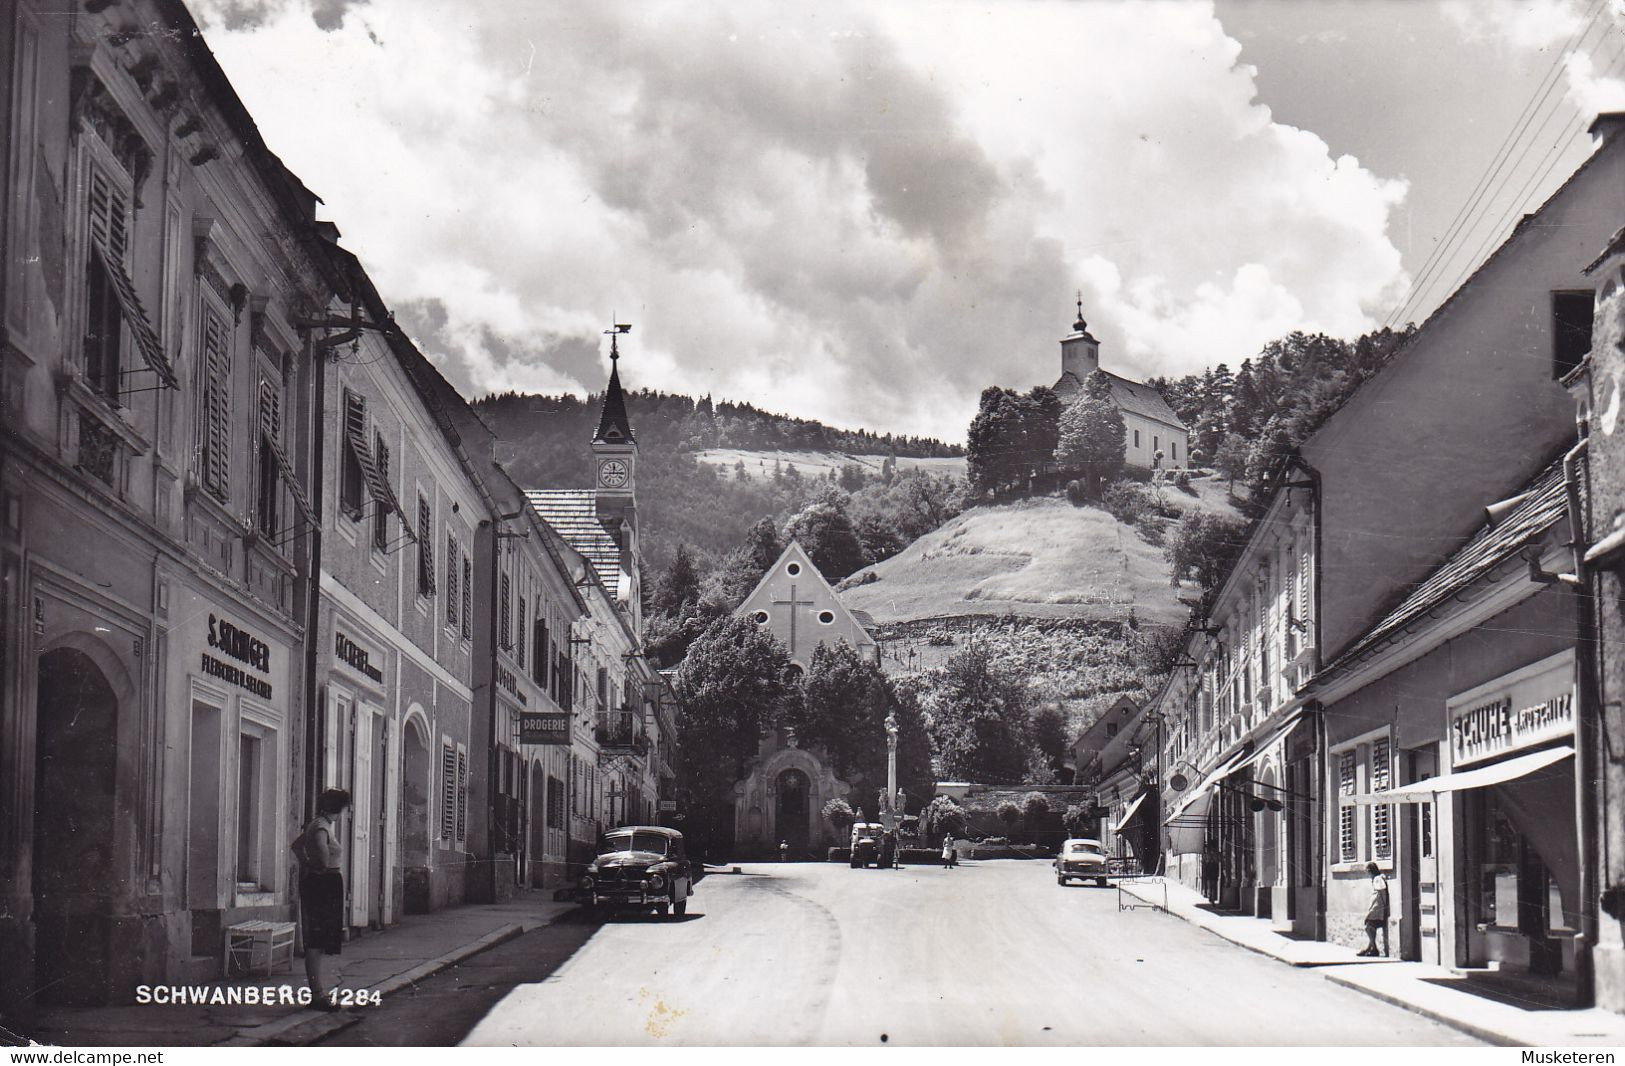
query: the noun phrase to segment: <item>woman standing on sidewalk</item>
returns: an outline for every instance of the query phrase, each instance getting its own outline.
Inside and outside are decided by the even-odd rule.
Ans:
[[[293,851],[300,864],[299,894],[305,946],[305,968],[314,1006],[319,1009],[337,1009],[328,997],[333,988],[324,972],[323,961],[328,955],[337,956],[341,953],[344,924],[344,885],[341,871],[342,851],[336,828],[336,817],[352,805],[349,791],[334,788],[323,791],[318,801],[317,815],[293,844]]]

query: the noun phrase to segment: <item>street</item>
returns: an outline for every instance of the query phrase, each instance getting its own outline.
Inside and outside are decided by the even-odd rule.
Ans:
[[[838,864],[758,865],[703,880],[683,921],[628,916],[605,924],[564,964],[539,948],[551,938],[579,941],[582,922],[564,923],[515,943],[538,942],[531,975],[497,1002],[462,1042],[476,1046],[608,1044],[1195,1045],[1473,1045],[1463,1034],[1219,940],[1170,916],[1146,910],[1118,912],[1115,889],[1056,886],[1047,862],[993,861],[951,869],[857,870]],[[344,1035],[343,1042],[399,1042],[367,1035],[391,1029],[385,1011]]]

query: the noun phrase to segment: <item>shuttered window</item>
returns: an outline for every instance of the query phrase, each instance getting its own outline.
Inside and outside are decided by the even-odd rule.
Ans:
[[[1348,798],[1354,795],[1357,787],[1356,776],[1356,752],[1351,750],[1339,754],[1339,836],[1340,860],[1345,863],[1357,861],[1358,855],[1357,822],[1357,808]]]
[[[231,369],[230,330],[223,316],[205,299],[201,313],[202,373],[200,464],[201,481],[206,491],[222,502],[229,502],[230,442],[231,438],[230,383]]]
[[[457,841],[461,842],[466,839],[467,778],[467,766],[466,753],[463,749],[459,748],[456,755],[457,789],[456,836]]]
[[[389,546],[390,534],[391,508],[380,504],[374,510],[374,545],[381,550],[387,550]],[[389,448],[381,436],[375,437],[374,465],[379,477],[385,485],[389,485],[390,473],[390,457]]]
[[[365,496],[364,473],[358,449],[364,447],[366,436],[366,406],[364,398],[346,389],[343,394],[343,413],[345,430],[340,477],[339,503],[342,510],[353,518],[361,517]]]
[[[417,512],[418,535],[417,540],[418,563],[417,568],[417,594],[424,597],[433,597],[435,590],[432,527],[432,508],[427,498],[419,493]]]
[[[532,680],[545,691],[548,685],[549,647],[548,629],[545,618],[539,617],[534,623],[532,656],[531,660]]]
[[[458,783],[457,776],[458,771],[457,754],[451,743],[443,743],[442,752],[442,790],[440,832],[441,838],[449,840],[453,837],[457,822]]]
[[[1392,840],[1391,835],[1392,807],[1385,805],[1371,807],[1371,829],[1372,855],[1376,860],[1392,858]],[[1391,742],[1385,738],[1374,742],[1370,749],[1370,787],[1373,792],[1385,790],[1391,786]]]
[[[87,383],[110,397],[119,392],[123,317],[112,272],[123,268],[127,255],[127,199],[98,168],[90,167],[88,173],[87,222],[91,241],[86,263],[87,313],[84,352]]]
[[[464,553],[462,564],[462,586],[461,635],[464,640],[472,639],[472,571],[470,558]]]
[[[280,472],[276,457],[281,435],[280,413],[281,399],[280,388],[268,378],[261,377],[259,390],[257,427],[259,438],[257,499],[256,516],[260,531],[268,536],[275,535],[279,526],[279,503],[278,480]]]
[[[510,580],[508,574],[502,573],[499,580],[499,647],[505,651],[511,651],[512,647],[511,634],[511,617]]]
[[[459,612],[461,604],[459,583],[460,551],[459,545],[454,537],[448,536],[446,552],[446,566],[445,570],[447,590],[446,603],[446,624],[455,629],[459,623]]]
[[[526,663],[527,642],[522,638],[528,622],[527,599],[521,594],[518,598],[518,611],[517,628],[520,638],[515,643],[515,654],[518,666],[525,667]]]

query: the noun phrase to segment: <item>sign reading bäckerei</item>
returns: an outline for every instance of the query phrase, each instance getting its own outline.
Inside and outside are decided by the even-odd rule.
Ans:
[[[571,715],[567,712],[523,712],[519,715],[520,733],[520,740],[522,744],[566,745],[570,743]]]
[[[1497,757],[1573,734],[1574,725],[1575,681],[1573,653],[1564,651],[1454,697],[1449,702],[1449,743],[1453,766],[1457,767]]]

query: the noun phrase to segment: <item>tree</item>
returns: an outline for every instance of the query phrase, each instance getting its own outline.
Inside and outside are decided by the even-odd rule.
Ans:
[[[855,819],[855,812],[845,798],[836,797],[828,801],[822,808],[822,814],[832,825],[840,836],[844,836]]]
[[[1038,791],[1030,791],[1024,797],[1022,803],[1022,821],[1029,834],[1037,833],[1046,828],[1046,823],[1053,813],[1047,797]]]
[[[925,806],[920,815],[919,834],[923,841],[929,846],[938,834],[960,838],[965,836],[968,825],[967,813],[949,796],[936,796]]]
[[[1063,770],[1067,752],[1066,720],[1060,709],[1053,705],[1047,705],[1038,709],[1032,716],[1032,729],[1034,746],[1041,755],[1047,768],[1057,775]]]
[[[1011,836],[1022,819],[1022,808],[1013,801],[1006,800],[997,805],[996,812],[996,817],[1006,825],[1006,837]]]
[[[1013,440],[1018,430],[1020,415],[1017,394],[1012,390],[994,386],[982,390],[978,411],[967,432],[967,462],[968,478],[972,491],[979,494],[994,493],[1012,481],[1012,473],[1016,466]]]
[[[898,786],[910,796],[923,797],[935,789],[930,769],[929,743],[916,700],[897,692],[889,678],[844,641],[818,644],[801,686],[801,699],[788,710],[785,721],[803,742],[823,747],[835,772],[844,779],[873,788],[885,786],[887,779],[887,720],[890,715],[898,727]]]
[[[836,583],[869,563],[848,512],[845,495],[832,486],[822,491],[787,523],[784,534],[786,540],[799,542],[827,581]]]
[[[1235,433],[1228,433],[1221,440],[1213,459],[1214,468],[1226,478],[1232,493],[1236,482],[1246,478],[1248,461],[1250,457],[1251,445],[1247,440]]]
[[[1120,411],[1111,395],[1110,378],[1098,370],[1086,382],[1083,394],[1061,415],[1055,457],[1063,469],[1080,471],[1093,494],[1097,496],[1101,485],[1115,477],[1122,467],[1125,455],[1127,430]]]
[[[952,656],[944,666],[932,672],[932,688],[927,707],[941,771],[952,779],[998,784],[1019,782],[1026,773],[1031,749],[1029,714],[1023,679],[1010,670],[994,665],[986,651],[972,643]]]
[[[1176,586],[1182,579],[1191,578],[1206,592],[1214,591],[1227,574],[1235,559],[1246,543],[1247,526],[1233,517],[1202,511],[1192,511],[1182,519],[1165,548],[1165,554],[1172,566],[1172,580]]]
[[[1063,817],[1063,827],[1070,837],[1091,837],[1095,831],[1097,819],[1092,816],[1092,806],[1074,804],[1067,807]]]
[[[770,633],[749,619],[728,617],[715,620],[692,645],[673,679],[682,712],[679,726],[681,773],[691,796],[690,819],[702,837],[718,841],[725,838],[731,826],[730,803],[734,784],[745,776],[744,769],[768,729],[775,725],[795,699],[786,650]]]
[[[1059,396],[1048,386],[1036,386],[1017,401],[1017,430],[1015,442],[1020,469],[1017,475],[1030,483],[1031,477],[1053,462],[1059,439],[1059,423],[1064,406]]]
[[[764,516],[751,526],[745,536],[742,548],[748,561],[757,571],[757,578],[776,562],[783,551],[785,545],[779,536],[777,528],[771,516]]]
[[[700,592],[700,578],[688,545],[680,542],[672,559],[656,586],[654,599],[652,606],[656,612],[670,616],[680,616],[686,606],[698,600]]]
[[[864,555],[872,562],[878,562],[896,554],[906,546],[891,522],[879,514],[868,514],[857,521],[856,530]]]

